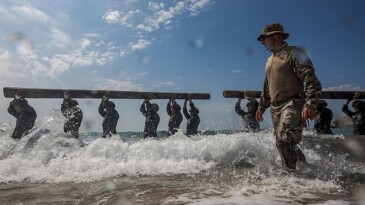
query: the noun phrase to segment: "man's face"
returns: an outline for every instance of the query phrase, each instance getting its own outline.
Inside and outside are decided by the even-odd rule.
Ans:
[[[268,35],[270,36],[266,36],[264,39],[264,40],[261,41],[261,44],[264,45],[265,49],[268,51],[273,50],[274,46],[274,40],[273,35]]]
[[[247,106],[248,112],[252,112],[254,110],[253,106]]]
[[[21,113],[21,109],[19,104],[15,104],[14,107],[14,108],[17,113]]]

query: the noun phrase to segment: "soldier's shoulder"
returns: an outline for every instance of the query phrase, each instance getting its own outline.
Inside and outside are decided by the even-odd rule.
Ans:
[[[295,46],[289,46],[290,50],[290,53],[294,59],[301,63],[307,63],[305,64],[310,63],[311,65],[311,61],[309,57],[308,56],[307,51],[302,48]]]

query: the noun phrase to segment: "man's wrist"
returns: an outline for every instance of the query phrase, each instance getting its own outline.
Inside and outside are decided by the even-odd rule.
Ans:
[[[317,100],[315,99],[308,99],[305,104],[304,107],[313,109],[317,109]]]
[[[264,113],[266,109],[265,107],[261,106],[259,106],[258,110],[262,113]]]

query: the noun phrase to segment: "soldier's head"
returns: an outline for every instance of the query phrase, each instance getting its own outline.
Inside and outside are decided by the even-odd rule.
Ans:
[[[154,103],[153,104],[152,102],[151,107],[154,112],[156,112],[160,109],[159,108],[158,104]]]
[[[279,23],[274,23],[272,24],[268,24],[263,27],[262,31],[258,37],[257,36],[257,40],[261,42],[265,47],[266,50],[274,50],[276,46],[277,47],[280,46],[289,36],[289,34],[285,32],[283,26]]]
[[[111,110],[115,109],[115,103],[111,101],[107,101],[105,104],[105,109],[107,110]]]
[[[13,106],[15,110],[17,113],[21,113],[21,106],[19,100],[18,99],[13,101]]]
[[[365,108],[365,102],[361,100],[354,100],[352,104],[352,106],[355,110],[356,111],[364,110]]]
[[[172,109],[172,113],[177,113],[181,111],[181,106],[175,102],[174,102],[171,109]]]
[[[72,99],[66,102],[67,107],[68,106],[71,107],[75,107],[79,105],[77,101]]]
[[[317,101],[317,108],[318,110],[322,110],[326,108],[328,104],[327,103],[325,100],[319,99]]]
[[[28,106],[28,101],[26,99],[22,98],[18,99],[14,99],[12,102],[12,105],[17,113],[21,113],[22,111],[22,106],[23,108],[27,106]]]
[[[258,108],[258,102],[256,100],[252,100],[250,101],[246,104],[248,111],[249,112],[256,112]]]
[[[199,114],[199,109],[195,107],[191,108],[189,110],[190,115],[195,115]]]

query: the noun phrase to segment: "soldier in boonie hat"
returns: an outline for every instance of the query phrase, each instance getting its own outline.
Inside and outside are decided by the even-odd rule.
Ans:
[[[274,23],[272,24],[268,24],[264,26],[261,33],[257,38],[258,41],[263,41],[267,36],[272,35],[278,33],[282,34],[284,40],[288,38],[289,36],[289,34],[285,32],[284,31],[283,26],[279,23]]]
[[[316,76],[312,62],[304,50],[294,46],[289,46],[285,40],[290,36],[285,32],[283,26],[279,23],[272,23],[264,26],[257,39],[271,54],[266,61],[265,66],[265,75],[264,84],[260,99],[259,107],[256,113],[256,120],[260,123],[263,119],[263,114],[266,109],[270,107],[270,112],[273,124],[277,148],[281,157],[282,164],[290,170],[295,171],[298,162],[305,163],[305,156],[298,146],[302,139],[302,134],[304,122],[308,119],[313,119],[316,115],[316,101],[322,90],[321,84]],[[305,100],[303,93],[307,97]]]

